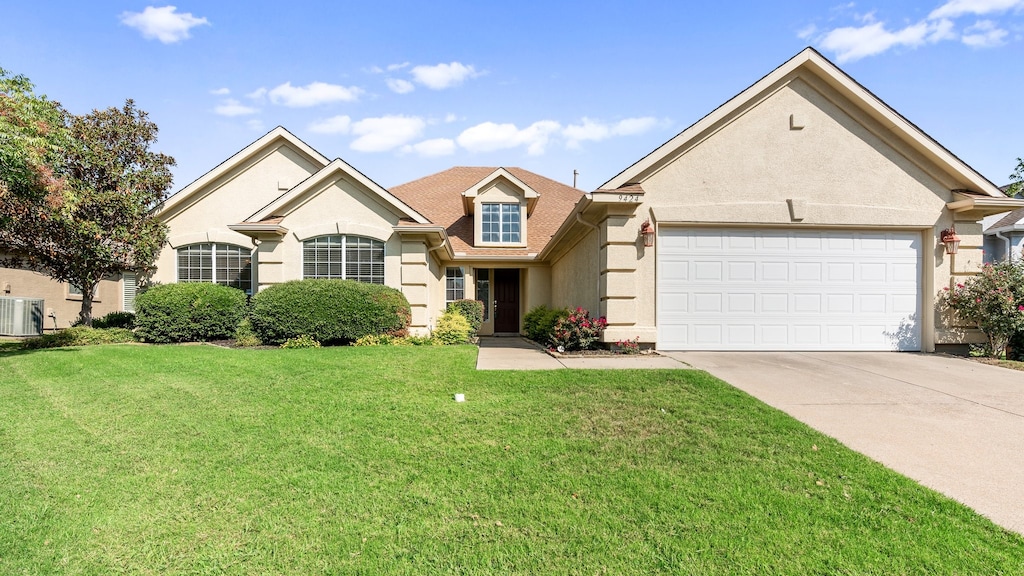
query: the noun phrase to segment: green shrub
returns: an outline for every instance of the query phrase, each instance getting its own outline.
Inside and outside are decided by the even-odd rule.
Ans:
[[[255,333],[264,343],[279,344],[300,335],[308,335],[324,344],[340,344],[352,342],[370,334],[406,335],[411,316],[410,307],[406,298],[399,290],[385,286],[358,282],[352,280],[309,279],[289,282],[269,287],[252,297],[250,319]]]
[[[248,318],[243,318],[239,323],[234,336],[235,345],[241,347],[254,347],[261,346],[262,342],[252,329],[251,323]]]
[[[117,311],[111,312],[100,318],[93,318],[92,323],[92,327],[97,329],[114,328],[120,328],[133,329],[135,326],[135,314],[127,311]],[[82,325],[79,318],[72,325],[73,327]]]
[[[137,334],[143,341],[160,343],[206,341],[229,338],[233,336],[246,311],[246,295],[242,290],[211,283],[179,283],[155,286],[138,295],[136,299],[136,318]]]
[[[22,349],[37,349],[124,343],[136,342],[136,338],[132,331],[124,328],[112,328],[100,329],[81,326],[77,326],[25,340],[22,344]]]
[[[432,335],[434,340],[438,343],[444,345],[468,344],[470,341],[470,333],[471,327],[469,321],[459,313],[454,311],[450,311],[444,313],[438,320]]]
[[[571,314],[569,308],[560,308],[554,309],[541,305],[530,310],[524,317],[524,327],[527,337],[543,345],[547,345],[551,343],[555,326],[559,319],[568,317]]]
[[[430,346],[435,345],[435,341],[431,337],[427,336],[415,336],[412,335],[404,337],[404,341],[408,344],[414,346]]]
[[[476,336],[483,321],[483,303],[477,300],[463,299],[448,302],[446,312],[450,312],[455,311],[462,315],[470,324],[470,336]]]
[[[314,338],[308,335],[301,335],[289,339],[281,344],[281,348],[288,349],[297,349],[320,348],[321,344]]]

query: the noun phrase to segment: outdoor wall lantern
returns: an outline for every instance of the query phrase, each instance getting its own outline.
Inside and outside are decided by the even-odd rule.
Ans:
[[[952,255],[957,253],[961,238],[956,233],[955,226],[945,229],[941,232],[941,241],[945,246],[945,250],[946,254]]]
[[[643,239],[644,247],[651,247],[654,245],[655,237],[655,230],[648,219],[643,222],[640,228],[640,234]]]

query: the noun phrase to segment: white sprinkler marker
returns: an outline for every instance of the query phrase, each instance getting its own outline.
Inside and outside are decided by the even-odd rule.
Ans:
[[[458,394],[454,394],[454,398],[455,402],[465,402],[465,395],[461,393],[456,393]]]

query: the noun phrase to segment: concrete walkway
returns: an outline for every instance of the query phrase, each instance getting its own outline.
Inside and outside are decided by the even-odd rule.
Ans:
[[[716,376],[893,469],[967,505],[1007,528],[1024,534],[1024,373],[958,358],[926,354],[894,353],[770,353],[672,352],[671,356]]]
[[[525,339],[518,337],[480,337],[477,370],[550,370],[566,368],[577,369],[690,369],[688,365],[667,356],[646,355],[601,357],[555,358]]]

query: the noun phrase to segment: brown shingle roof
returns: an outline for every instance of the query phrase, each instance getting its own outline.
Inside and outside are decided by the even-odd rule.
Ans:
[[[511,174],[540,194],[536,206],[527,223],[527,248],[477,248],[473,246],[474,238],[473,217],[464,215],[462,193],[492,174],[498,168],[492,167],[454,167],[447,170],[404,184],[390,188],[391,193],[434,223],[445,227],[454,252],[483,257],[497,255],[520,256],[541,252],[583,194],[580,190],[520,168],[505,168]]]

